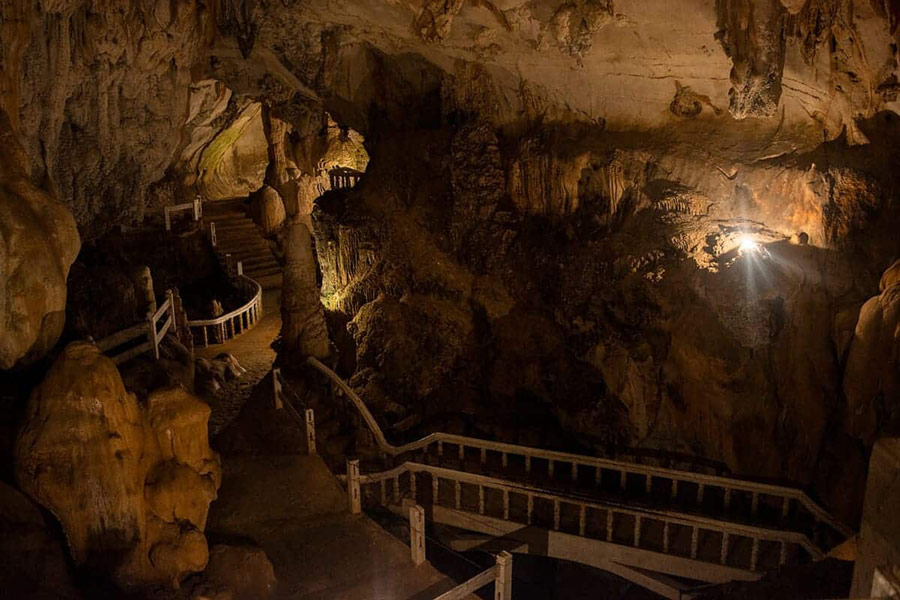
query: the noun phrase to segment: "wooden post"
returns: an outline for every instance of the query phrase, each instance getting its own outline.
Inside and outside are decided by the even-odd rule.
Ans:
[[[359,480],[359,459],[347,459],[347,480],[349,508],[351,514],[361,514],[360,478]]]
[[[409,511],[410,531],[410,544],[411,558],[414,565],[418,566],[424,563],[426,559],[425,554],[425,512],[423,506],[415,505],[410,507]]]
[[[276,368],[272,370],[273,378],[273,388],[275,409],[280,410],[284,408],[282,397],[282,387],[280,379],[280,368]]]
[[[166,207],[164,209],[165,225],[166,231],[171,231],[171,221],[169,209],[170,208]]]
[[[210,222],[210,239],[212,247],[215,248],[217,245],[217,236],[216,231],[215,222]]]
[[[148,331],[148,338],[153,348],[155,359],[159,360],[160,356],[157,337],[156,332],[156,326],[155,322],[152,318],[147,321]]]
[[[495,591],[494,600],[511,600],[512,596],[512,555],[506,551],[501,551],[496,558]]]
[[[306,409],[305,413],[306,433],[308,450],[308,454],[312,455],[316,455],[316,437],[315,426],[314,409]]]
[[[175,310],[174,291],[170,289],[166,291],[167,301],[169,304],[169,314],[171,315],[172,321],[171,329],[173,334],[177,336],[178,330],[178,325]]]

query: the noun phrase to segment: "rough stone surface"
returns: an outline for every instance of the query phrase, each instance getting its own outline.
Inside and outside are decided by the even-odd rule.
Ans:
[[[285,242],[285,265],[283,279],[282,322],[282,347],[287,356],[297,356],[302,359],[308,356],[323,358],[330,354],[329,340],[316,280],[316,265],[312,245],[312,238],[305,224],[297,222],[293,224],[288,231]]]
[[[63,330],[65,320],[66,284],[69,269],[80,248],[80,239],[70,212],[46,192],[33,185],[29,163],[11,129],[6,114],[0,110],[0,369],[8,369],[20,362],[27,363],[43,356],[56,342]]]
[[[881,293],[870,299],[862,306],[850,346],[844,377],[843,390],[847,400],[848,419],[851,432],[869,445],[882,435],[897,435],[900,431],[900,274],[900,261],[896,261],[884,274],[879,285]]]
[[[227,589],[234,600],[265,600],[273,596],[277,588],[277,582],[272,564],[262,549],[251,546],[240,546],[218,545],[211,548],[209,562],[204,575],[204,584],[214,589]]]
[[[268,186],[263,186],[252,198],[251,210],[255,221],[262,230],[264,235],[270,235],[276,232],[284,222],[286,217],[284,202],[280,194],[275,190]]]
[[[75,565],[102,572],[124,587],[154,584],[176,584],[186,574],[204,569],[208,555],[204,531],[208,508],[221,481],[218,457],[209,449],[206,426],[210,408],[180,388],[156,391],[143,404],[126,391],[116,367],[91,344],[75,343],[68,345],[30,399],[24,425],[16,443],[16,474],[21,487],[60,521]]]

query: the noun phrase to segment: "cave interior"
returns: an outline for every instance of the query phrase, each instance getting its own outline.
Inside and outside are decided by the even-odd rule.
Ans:
[[[657,599],[900,598],[900,0],[1,0],[0,22],[0,595],[8,598],[203,600]]]

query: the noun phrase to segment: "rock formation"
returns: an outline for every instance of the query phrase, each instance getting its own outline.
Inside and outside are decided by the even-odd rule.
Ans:
[[[204,569],[208,556],[204,531],[208,508],[220,483],[220,466],[206,439],[209,407],[180,388],[155,391],[143,405],[125,389],[115,365],[90,344],[78,342],[68,345],[31,397],[23,427],[16,442],[16,476],[23,490],[53,513],[62,526],[75,565],[106,574],[123,587],[157,584],[176,585],[186,574]]]
[[[47,193],[34,185],[29,161],[17,139],[5,112],[0,109],[0,369],[8,369],[20,362],[29,362],[41,357],[54,345],[62,332],[65,320],[66,284],[68,273],[80,247],[79,236],[70,212]]]
[[[895,394],[894,285],[875,295],[879,276],[899,257],[897,204],[898,14],[896,3],[841,0],[706,0],[619,2],[592,0],[359,1],[142,3],[117,11],[108,0],[32,3],[16,0],[3,5],[0,98],[33,169],[22,181],[38,184],[69,206],[85,239],[95,240],[113,225],[140,219],[150,195],[160,206],[198,188],[212,196],[246,195],[265,182],[266,230],[285,220],[284,357],[329,354],[322,301],[344,356],[355,357],[355,382],[371,390],[399,391],[400,413],[471,415],[497,438],[526,439],[538,429],[527,420],[556,421],[567,435],[539,442],[575,443],[602,453],[634,445],[692,454],[744,474],[792,480],[834,500],[834,483],[861,476],[868,442],[894,418],[884,394]],[[14,283],[54,301],[28,303],[22,336],[2,336],[2,368],[46,349],[56,337],[61,285],[75,247],[64,243],[28,273],[60,273],[51,281]],[[364,166],[367,175],[355,190],[326,192],[328,168]]]
[[[288,356],[325,358],[330,354],[328,333],[323,314],[316,277],[316,264],[310,232],[302,222],[296,222],[289,228],[284,241],[285,255],[285,265],[283,279],[282,322],[282,349]]]
[[[880,294],[870,299],[862,306],[850,346],[843,382],[844,393],[847,399],[848,421],[851,433],[871,445],[878,435],[896,435],[900,430],[900,261],[896,261],[882,276],[879,286]]]
[[[286,215],[284,203],[281,196],[278,192],[267,185],[265,185],[253,196],[252,201],[251,210],[254,220],[261,229],[264,235],[273,235],[285,221]]]
[[[233,600],[267,600],[276,592],[277,580],[271,563],[263,550],[252,546],[238,546],[218,545],[211,548],[209,562],[203,578],[202,591],[213,598],[215,593],[228,593]],[[198,598],[195,592],[194,598]]]

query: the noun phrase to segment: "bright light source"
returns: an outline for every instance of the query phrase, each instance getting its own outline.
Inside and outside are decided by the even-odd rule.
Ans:
[[[750,235],[745,235],[740,238],[739,245],[739,253],[744,254],[755,251],[759,250],[759,245]]]

